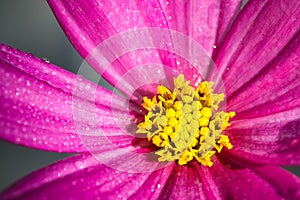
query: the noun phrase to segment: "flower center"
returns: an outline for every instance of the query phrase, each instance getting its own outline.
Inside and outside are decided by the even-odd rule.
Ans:
[[[224,94],[214,94],[212,89],[213,83],[204,81],[200,83],[196,89],[189,85],[189,81],[185,81],[182,74],[174,79],[174,92],[164,86],[160,85],[157,90],[157,95],[151,99],[144,97],[142,105],[149,112],[144,116],[144,121],[138,124],[137,134],[147,134],[147,138],[155,145],[161,148],[155,153],[159,156],[158,160],[162,162],[167,161],[173,161],[178,160],[178,164],[182,165],[186,164],[194,158],[200,163],[206,166],[212,166],[211,158],[216,152],[220,153],[223,147],[230,149],[232,148],[228,136],[221,134],[230,124],[229,119],[235,116],[235,112],[218,112],[219,103],[224,100]]]

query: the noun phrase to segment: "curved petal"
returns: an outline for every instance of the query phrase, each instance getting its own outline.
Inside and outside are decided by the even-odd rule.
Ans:
[[[124,121],[133,118],[125,111],[124,100],[105,89],[99,87],[85,80],[44,61],[27,54],[4,45],[0,45],[0,72],[1,76],[0,92],[1,96],[0,101],[0,123],[1,131],[0,138],[15,143],[36,148],[52,151],[75,152],[87,151],[83,143],[81,133],[85,138],[87,137],[97,145],[99,139],[99,135],[95,134],[99,127],[109,129],[108,133],[115,131],[115,135],[121,132],[117,120]],[[83,129],[95,132],[93,134],[88,134],[79,132]]]
[[[175,1],[125,1],[121,2],[117,1],[113,1],[91,0],[83,2],[79,1],[55,1],[49,0],[50,5],[55,14],[70,40],[81,55],[106,79],[120,90],[126,93],[126,87],[122,84],[118,84],[119,80],[129,71],[147,64],[158,64],[167,66],[177,70],[181,73],[183,66],[187,67],[183,61],[175,62],[173,53],[159,50],[168,43],[169,39],[162,41],[158,44],[155,43],[155,50],[149,50],[150,44],[153,37],[155,37],[155,33],[148,33],[141,35],[132,30],[149,27],[153,27],[167,29],[172,29],[184,34],[199,43],[211,57],[216,36],[221,37],[224,33],[228,24],[231,22],[237,12],[241,1],[237,0],[224,1],[222,0],[206,1],[188,1],[184,3]],[[132,33],[128,43],[128,37],[116,39],[115,35],[131,29]],[[138,74],[129,77],[132,82],[137,82],[143,74]],[[147,73],[147,76],[154,77],[161,74],[163,70],[156,72],[155,70],[151,73]],[[105,43],[110,36],[114,36],[112,40],[107,44]],[[193,71],[184,73],[190,75],[192,79]],[[139,45],[138,51],[131,46]],[[185,44],[182,48],[187,49],[189,44]],[[217,32],[218,25],[222,28]],[[164,77],[169,77],[167,72]],[[200,52],[192,52],[193,55]],[[177,42],[175,38],[172,42]],[[129,54],[124,56],[125,53]]]
[[[300,54],[300,31],[286,46],[284,50],[273,59],[269,64],[247,83],[234,93],[227,99],[227,107],[229,110],[233,110],[237,112],[237,119],[241,119],[258,117],[294,108],[300,106]]]
[[[163,188],[160,194],[159,199],[211,199],[206,192],[207,192],[205,187],[206,187],[203,183],[203,177],[199,176],[198,175],[196,168],[195,169],[193,165],[186,165],[184,166],[176,165],[168,179],[165,185],[162,186]]]
[[[296,107],[285,111],[257,118],[240,120],[235,120],[230,127],[226,130],[226,134],[228,135],[234,148],[227,152],[230,156],[236,156],[242,159],[256,163],[270,164],[291,165],[300,164],[300,120],[299,115],[300,111],[300,107]]]
[[[100,0],[76,1],[50,1],[49,3],[54,13],[58,19],[66,34],[79,53],[103,76],[113,85],[116,85],[126,72],[138,66],[151,63],[162,63],[157,51],[143,51],[147,46],[137,52],[136,49],[133,50],[129,47],[122,45],[127,43],[125,39],[119,38],[110,42],[108,46],[106,44],[101,48],[104,41],[110,37],[119,33],[130,30],[133,31],[131,36],[135,38],[134,29],[146,27],[159,27],[166,28],[165,18],[158,2],[154,1],[150,2],[140,1],[104,1]],[[152,40],[150,35],[145,39],[136,39],[139,41],[133,43],[147,42]],[[101,59],[108,60],[108,66],[103,66]],[[129,53],[124,58],[118,59],[125,53]],[[132,76],[131,80],[137,80],[138,76]],[[114,63],[111,67],[112,61]]]
[[[215,42],[215,46],[212,47],[215,48],[216,48],[217,52],[219,49],[219,45],[220,47],[221,43],[226,35],[226,34],[231,26],[237,15],[241,9],[242,1],[240,0],[229,0],[231,1],[222,0],[220,4],[220,12],[219,14],[218,27]]]
[[[215,47],[220,44],[222,38],[233,19],[238,12],[240,8],[241,4],[241,0],[232,0],[228,1],[224,0],[192,0],[184,2],[178,1],[161,1],[161,4],[164,11],[169,28],[176,30],[185,34],[197,41],[205,50],[210,57]]]
[[[236,164],[224,159],[214,159],[214,163],[211,168],[207,167],[199,168],[199,173],[202,173],[210,187],[214,192],[218,199],[287,199],[298,199],[300,196],[300,179],[294,175],[278,167],[270,166],[245,167],[241,164]]]
[[[75,156],[58,162],[47,167],[32,173],[9,188],[0,195],[1,199],[16,199],[22,197],[22,199],[100,199],[104,198],[111,199],[121,198],[126,199],[136,199],[139,197],[147,195],[150,199],[154,199],[161,190],[159,184],[163,185],[165,179],[169,176],[172,166],[171,167],[147,173],[136,173],[132,174],[127,172],[118,171],[108,167],[100,163],[88,154],[82,154],[84,155]]]
[[[235,21],[235,22],[224,40],[216,59],[216,64],[220,69],[228,97],[235,93],[238,89],[252,81],[253,78],[258,75],[262,76],[264,75],[263,71],[266,66],[271,63],[276,56],[288,46],[290,41],[294,39],[299,32],[300,20],[300,2],[296,0],[288,1],[266,0],[259,0],[257,1],[249,1]]]

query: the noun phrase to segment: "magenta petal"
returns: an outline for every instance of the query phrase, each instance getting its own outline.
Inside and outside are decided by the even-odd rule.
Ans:
[[[300,70],[299,66],[300,58],[300,38],[296,37],[287,44],[285,49],[263,70],[259,74],[246,84],[239,90],[228,98],[228,110],[234,110],[237,114],[231,127],[228,128],[228,134],[234,147],[229,153],[244,159],[247,159],[253,162],[273,164],[291,165],[300,163],[300,126],[299,122],[300,104]]]
[[[242,1],[240,0],[222,0],[220,4],[220,11],[219,16],[217,33],[215,43],[217,51],[219,50],[219,46],[224,38],[224,37],[229,29],[234,20],[236,16],[239,12],[241,8]]]
[[[101,127],[110,128],[105,132],[109,133],[115,130],[115,135],[120,134],[119,126],[115,121],[125,114],[124,118],[128,119],[130,116],[123,112],[111,109],[112,103],[112,92],[101,88],[72,74],[44,61],[22,52],[6,46],[0,45],[0,67],[1,81],[0,88],[1,94],[0,113],[1,139],[15,143],[36,148],[52,151],[75,152],[87,151],[82,140],[88,138],[96,145],[99,138],[97,134],[91,134],[79,132],[83,127],[91,132],[96,131]],[[123,102],[114,97],[115,108],[124,109],[118,103]],[[93,122],[89,116],[95,116],[100,120]],[[90,95],[91,88],[95,88],[95,94]],[[94,98],[89,98],[93,95]]]
[[[108,199],[122,198],[126,199],[130,198],[137,199],[141,197],[149,199],[155,199],[164,184],[163,180],[168,178],[172,165],[168,168],[146,173],[137,173],[131,174],[127,172],[118,171],[101,164],[99,162],[89,155],[81,155],[66,159],[42,169],[32,173],[15,184],[2,193],[0,197],[2,199],[16,199],[20,198],[25,199]]]
[[[203,167],[199,174],[201,172],[209,185],[209,190],[214,192],[216,199],[254,199],[252,200],[261,199],[300,199],[300,179],[294,175],[278,167],[269,166],[261,167],[253,167],[247,168],[242,165],[227,162],[229,161],[215,159],[213,167]]]
[[[126,92],[128,88],[119,82],[126,75],[131,82],[126,84],[133,88],[132,83],[141,81],[138,78],[144,76],[155,77],[161,75],[165,69],[155,70],[145,75],[132,71],[146,66],[159,65],[163,65],[176,70],[180,73],[184,73],[189,78],[200,78],[199,74],[187,69],[190,63],[186,63],[179,58],[181,55],[176,58],[170,48],[161,48],[169,45],[169,38],[158,43],[154,41],[155,45],[153,49],[150,43],[158,38],[164,39],[164,37],[160,37],[162,30],[167,31],[171,29],[177,31],[193,40],[198,42],[203,50],[200,50],[211,56],[216,38],[218,25],[222,26],[221,30],[217,33],[220,38],[225,31],[227,24],[231,22],[233,17],[238,9],[240,1],[236,0],[227,1],[215,0],[213,2],[208,0],[202,1],[173,2],[167,1],[125,1],[121,2],[117,1],[102,1],[90,0],[82,2],[80,1],[50,1],[49,2],[51,7],[70,40],[78,51],[96,71],[118,89],[129,96]],[[170,46],[178,46],[191,56],[203,53],[195,50],[190,52],[194,47],[188,43]],[[149,33],[141,36],[139,32],[140,28],[151,28],[158,28],[153,33]],[[118,37],[126,31],[132,30],[130,37]],[[164,78],[171,77],[170,73],[165,73]],[[173,42],[178,42],[176,37]],[[128,75],[129,70],[133,75]]]
[[[230,110],[235,110],[238,114],[238,118],[253,118],[268,115],[300,106],[300,65],[299,67],[300,59],[300,35],[296,34],[294,38],[286,45],[285,49],[281,52],[260,72],[236,92],[231,95],[227,100],[227,108]]]
[[[217,30],[218,26],[218,21],[220,9],[220,0],[206,0],[196,1],[190,0],[192,1],[181,2],[183,1],[162,1],[162,6],[164,10],[169,28],[176,30],[185,34],[197,41],[206,51],[210,56],[212,55],[213,47],[216,37]]]
[[[84,58],[88,56],[94,48],[107,38],[118,33],[135,28],[150,27],[159,27],[164,24],[164,18],[165,18],[158,2],[148,2],[137,1],[133,2],[125,1],[120,2],[116,1],[91,0],[85,1],[55,1],[49,0],[49,3],[53,11],[57,17],[68,37],[78,51]]]
[[[205,193],[206,187],[205,183],[204,185],[203,183],[203,179],[194,166],[190,165],[183,166],[177,165],[176,165],[168,179],[165,185],[162,186],[163,188],[159,197],[159,199],[210,199],[206,192]],[[199,167],[198,163],[197,164]]]
[[[299,32],[300,20],[300,2],[297,0],[285,1],[268,0],[264,1],[249,1],[236,20],[226,37],[217,56],[216,63],[222,73],[223,79],[227,94],[229,97],[241,87],[246,84],[258,75],[263,75],[263,70],[281,51],[285,49],[288,45],[296,36]]]
[[[93,0],[83,1],[76,1],[72,0],[68,1],[50,1],[48,2],[59,21],[66,34],[77,50],[97,71],[113,85],[116,85],[121,78],[132,68],[146,64],[149,64],[149,62],[161,64],[161,60],[156,51],[144,51],[136,52],[133,50],[128,50],[129,55],[127,55],[122,59],[119,52],[122,48],[123,41],[121,39],[114,43],[117,47],[110,44],[106,46],[104,51],[95,48],[101,43],[110,37],[124,31],[132,30],[145,27],[166,27],[165,18],[158,2],[137,1],[133,2],[125,1],[121,2],[117,1],[97,1]],[[120,58],[110,68],[106,69],[106,66],[98,65],[91,61],[95,59],[98,64],[100,59],[106,59],[111,62],[118,58]],[[100,54],[107,54],[103,56],[92,55],[95,53],[98,54],[100,50]],[[133,76],[132,80],[138,79],[138,76]],[[141,39],[137,42],[143,42],[144,39]],[[150,35],[147,40],[147,41],[151,40]],[[111,56],[115,59],[110,60]]]
[[[162,6],[165,13],[166,19],[168,24],[168,28],[176,30],[185,34],[197,41],[206,51],[209,56],[211,56],[213,51],[216,46],[214,45],[219,45],[221,39],[226,30],[227,27],[239,9],[241,4],[240,0],[192,0],[184,2],[178,1],[161,1]]]
[[[72,174],[77,172],[88,168],[94,166],[99,165],[99,162],[93,158],[90,154],[82,154],[67,158],[56,163],[48,166],[35,172],[31,173],[31,175],[27,176],[4,191],[0,196],[1,199],[16,199],[26,194],[30,195],[30,192],[35,189],[39,190],[38,189],[56,180],[65,178]]]
[[[299,119],[300,107],[296,107],[287,111],[276,113],[271,115],[250,119],[235,120],[227,130],[226,133],[229,137],[233,147],[227,154],[233,155],[246,160],[257,163],[287,165],[300,164],[300,123]]]

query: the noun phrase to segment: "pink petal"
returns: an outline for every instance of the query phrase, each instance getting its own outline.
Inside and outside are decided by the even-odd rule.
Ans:
[[[93,141],[93,147],[98,144],[99,138],[104,136],[98,133],[100,126],[108,134],[114,130],[114,135],[121,135],[125,131],[120,129],[119,125],[132,117],[125,112],[124,100],[105,89],[99,87],[81,78],[32,56],[1,44],[0,49],[0,67],[1,80],[0,89],[1,93],[0,114],[1,139],[15,143],[36,148],[52,151],[75,152],[85,151],[89,146],[83,142],[86,140]],[[117,110],[118,109],[123,109],[123,111]],[[128,142],[128,136],[126,140]]]
[[[176,30],[183,33],[187,35],[198,42],[206,51],[209,56],[211,56],[216,44],[219,45],[220,41],[228,26],[240,8],[241,2],[240,0],[232,0],[228,1],[224,0],[191,0],[186,2],[178,1],[163,1],[161,2],[166,18],[168,24],[168,28]]]
[[[275,163],[285,165],[300,164],[300,134],[299,130],[300,82],[299,64],[300,60],[300,37],[295,37],[277,57],[256,76],[239,90],[228,98],[228,105],[227,109],[236,111],[237,115],[234,119],[232,126],[228,128],[228,133],[234,146],[234,150],[227,152],[244,159],[248,159],[253,162],[274,164]]]
[[[219,0],[212,1],[191,1],[186,3],[165,1],[161,2],[155,1],[125,1],[121,2],[115,1],[99,1],[91,0],[83,2],[79,1],[54,1],[50,0],[49,3],[51,7],[70,40],[79,52],[96,70],[100,74],[118,89],[128,96],[132,95],[128,91],[128,87],[137,89],[135,82],[141,85],[143,81],[139,77],[147,77],[154,78],[158,76],[163,76],[164,80],[170,77],[170,71],[163,67],[158,70],[137,70],[145,66],[160,65],[164,65],[186,75],[188,79],[193,79],[195,75],[198,79],[191,82],[199,81],[200,76],[206,73],[196,73],[192,70],[188,69],[190,65],[185,63],[178,57],[175,58],[180,60],[176,63],[172,51],[175,47],[167,48],[162,48],[171,40],[168,38],[173,36],[169,33],[166,37],[159,37],[163,29],[168,32],[166,28],[170,28],[185,34],[195,41],[199,42],[202,51],[211,55],[217,32],[217,26],[220,25],[221,29],[218,33],[218,37],[222,36],[226,29],[226,25],[231,22],[240,4],[240,0],[223,1]],[[191,53],[192,46],[187,43],[179,46],[189,53],[193,56],[201,52],[195,50]],[[154,27],[162,29],[160,31],[150,32],[141,35],[139,28],[145,28]],[[119,33],[131,30],[129,38]],[[120,82],[126,76],[128,81]],[[155,41],[155,37],[160,38],[160,42]],[[171,38],[175,44],[177,42],[176,38]],[[219,8],[222,8],[219,21]],[[127,73],[132,70],[136,70],[129,75]],[[150,49],[154,46],[155,50]],[[127,82],[127,84],[121,84]]]
[[[160,7],[159,3],[154,1],[150,3],[138,1],[134,2],[124,1],[121,2],[115,1],[90,0],[86,1],[55,1],[49,0],[50,5],[70,40],[74,45],[78,51],[83,57],[87,57],[96,46],[109,37],[118,33],[135,28],[148,27],[159,27],[164,25],[164,15]]]
[[[300,19],[300,2],[296,0],[288,1],[267,0],[265,1],[250,1],[245,7],[237,18],[224,41],[217,56],[216,64],[219,68],[222,75],[228,97],[230,96],[244,85],[253,80],[257,76],[264,74],[265,67],[269,65],[278,54],[279,54],[296,38],[299,31]]]
[[[256,163],[273,164],[287,165],[300,164],[300,123],[299,119],[300,107],[295,107],[295,108],[265,116],[251,119],[247,119],[235,120],[227,130],[226,133],[229,137],[233,147],[227,154],[238,157],[238,158]]]
[[[218,52],[219,48],[219,47],[221,43],[237,15],[241,9],[241,7],[242,1],[240,0],[222,0],[220,4],[220,10],[218,24],[217,33],[215,41],[215,47]]]
[[[125,1],[120,2],[118,1],[97,1],[93,0],[83,1],[50,1],[49,3],[52,9],[66,33],[68,37],[80,54],[91,63],[98,73],[104,76],[111,84],[116,85],[119,81],[129,70],[142,65],[152,63],[162,63],[157,51],[146,51],[134,52],[137,50],[123,45],[127,41],[121,38],[108,44],[101,48],[103,45],[95,49],[99,44],[115,34],[125,31],[145,27],[165,27],[165,21],[163,13],[158,2],[149,3],[140,1],[133,2]],[[150,35],[147,40],[141,39],[133,43],[137,44],[149,41],[151,42]],[[120,58],[111,66],[104,66],[100,64],[106,61],[111,65],[117,58]],[[122,60],[122,49],[126,48],[128,54]],[[133,76],[131,80],[138,80],[138,76]],[[126,88],[117,88],[124,91]]]
[[[254,199],[252,200],[261,199],[300,199],[300,179],[294,175],[278,167],[268,166],[258,167],[245,167],[241,164],[235,164],[222,159],[221,160],[215,159],[212,168],[206,167],[199,168],[199,173],[202,173],[209,185],[208,189],[215,195],[214,199]]]
[[[295,36],[275,58],[261,71],[246,84],[230,96],[227,100],[227,110],[235,110],[238,114],[237,119],[258,117],[268,115],[290,109],[300,106],[300,65],[299,67],[300,59],[300,34],[296,34]]]
[[[184,166],[176,165],[168,179],[165,185],[162,186],[163,188],[159,197],[159,199],[209,199],[206,193],[206,185],[203,184],[203,177],[199,174],[197,170],[197,169],[193,167],[195,166],[189,165]]]
[[[139,197],[154,199],[161,190],[159,183],[162,187],[165,179],[167,179],[173,166],[152,172],[144,173],[130,173],[116,170],[101,164],[91,156],[86,154],[73,157],[63,160],[38,171],[34,172],[21,180],[1,194],[1,199],[15,199],[19,198],[26,199],[100,199],[107,198],[112,199],[121,198],[126,199],[131,198],[135,199]]]

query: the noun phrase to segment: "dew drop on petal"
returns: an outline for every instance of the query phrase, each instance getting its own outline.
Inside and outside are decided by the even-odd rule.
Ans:
[[[84,163],[80,161],[76,161],[75,164],[75,166],[79,169],[83,169],[84,167]]]

